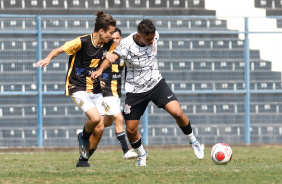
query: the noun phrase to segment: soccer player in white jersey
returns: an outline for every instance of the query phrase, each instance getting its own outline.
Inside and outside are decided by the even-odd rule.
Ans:
[[[146,162],[148,155],[142,144],[140,135],[138,132],[138,127],[139,121],[145,110],[149,102],[151,101],[160,108],[162,108],[172,115],[180,128],[186,136],[193,149],[195,155],[198,159],[202,159],[204,157],[204,153],[192,130],[191,124],[188,118],[183,112],[174,93],[170,89],[165,81],[162,77],[158,68],[157,58],[157,43],[159,39],[159,35],[153,23],[150,19],[145,19],[138,24],[137,32],[130,35],[122,40],[119,46],[115,50],[110,58],[111,62],[113,59],[120,59],[125,62],[126,70],[125,88],[126,92],[126,97],[123,112],[126,125],[127,136],[132,147],[138,155],[137,166],[146,166]],[[92,73],[91,77],[95,80],[99,76],[101,75],[103,70],[110,65],[110,62],[106,60],[101,65],[97,71]]]

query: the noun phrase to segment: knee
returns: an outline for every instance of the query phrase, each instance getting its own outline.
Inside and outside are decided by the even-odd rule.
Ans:
[[[92,116],[88,118],[90,119],[89,120],[92,125],[97,125],[101,120],[101,116]]]
[[[95,134],[103,134],[105,127],[104,125],[98,125],[100,126],[96,126],[94,130]]]
[[[176,110],[173,115],[174,118],[177,119],[182,119],[184,115],[183,111],[181,110]]]
[[[137,133],[137,129],[129,126],[126,126],[126,131],[128,135],[132,135]]]
[[[107,127],[111,126],[113,123],[113,121],[109,121],[111,122],[104,122],[104,126]]]
[[[115,124],[121,126],[123,126],[123,120],[124,122],[123,116],[119,116],[115,118]]]

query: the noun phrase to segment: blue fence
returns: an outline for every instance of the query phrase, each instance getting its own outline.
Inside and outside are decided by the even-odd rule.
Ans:
[[[240,18],[244,24],[244,30],[229,30],[226,25],[228,20],[210,16],[121,16],[115,15],[116,20],[124,35],[135,32],[137,23],[144,18],[149,18],[153,20],[161,36],[159,55],[159,64],[161,72],[174,92],[179,96],[179,101],[185,113],[192,114],[192,124],[197,136],[203,143],[210,144],[220,141],[235,143],[282,143],[282,125],[280,121],[280,103],[276,103],[275,99],[280,100],[282,93],[281,72],[276,72],[269,70],[255,70],[257,62],[252,60],[260,59],[260,68],[267,67],[271,61],[261,61],[258,51],[250,48],[249,37],[253,34],[282,34],[278,31],[249,31],[249,18]],[[85,120],[82,113],[76,110],[72,113],[68,101],[64,96],[63,86],[67,60],[66,56],[56,58],[52,69],[35,68],[34,63],[47,55],[52,49],[62,45],[66,41],[77,36],[92,33],[94,17],[88,16],[35,16],[13,15],[0,15],[1,26],[0,31],[2,42],[0,63],[2,69],[0,70],[2,89],[0,93],[2,106],[0,113],[1,132],[0,137],[0,146],[71,146],[76,144],[74,133],[76,129],[81,128]],[[178,130],[175,124],[170,125],[165,122],[172,120],[163,115],[163,110],[157,111],[151,103],[142,118],[143,124],[139,128],[142,133],[145,145],[152,144],[182,144],[186,142],[184,137],[179,138]],[[116,144],[112,127],[104,133],[101,144],[107,145]],[[14,78],[9,82],[10,77],[9,72],[17,76],[17,67],[12,64],[17,64],[28,62],[30,67],[26,72],[21,70],[19,74],[22,79]],[[262,108],[268,113],[266,120],[271,121],[266,124],[259,123],[260,105],[266,105]],[[36,98],[36,109],[31,113],[24,108],[29,106],[29,102]],[[19,118],[13,115],[17,103],[22,103]],[[11,120],[12,117],[23,119],[31,118],[25,123],[10,123],[19,120]],[[18,40],[23,40],[20,50],[21,56],[16,56],[18,52],[16,48]],[[34,140],[36,135],[36,145],[32,142],[26,143],[21,142],[28,140],[27,135],[31,131],[30,140]],[[28,102],[13,102],[13,98],[9,101],[9,97],[13,97],[18,100]],[[252,94],[254,99],[263,103],[252,104]],[[15,130],[22,132],[17,138]],[[225,99],[222,104],[213,102]],[[48,115],[49,108],[55,115]],[[240,59],[239,65],[232,60]],[[36,118],[36,132],[34,132],[34,123]],[[193,105],[193,98],[199,101]],[[274,111],[266,111],[274,106]],[[254,136],[252,141],[252,132],[257,132]],[[33,82],[23,85],[31,79]],[[10,103],[14,103],[13,107],[8,107]],[[222,108],[222,114],[216,114]],[[6,116],[5,107],[9,108]],[[6,50],[10,43],[12,48]],[[263,134],[264,129],[270,133]],[[26,54],[26,50],[34,51]],[[30,109],[35,107],[34,101]],[[68,105],[60,107],[60,103]],[[239,40],[238,35],[244,36]],[[19,143],[14,142],[18,137]],[[196,121],[193,125],[193,116]],[[66,121],[75,121],[70,124]],[[223,68],[216,70],[217,66]],[[209,120],[215,122],[208,124]],[[18,89],[16,85],[22,85]],[[252,123],[252,117],[256,120]],[[229,64],[231,69],[227,70]],[[207,134],[206,138],[201,136]],[[80,120],[80,124],[75,123]],[[225,133],[221,133],[223,128]],[[34,47],[29,49],[25,47]],[[63,99],[61,103],[59,99]]]

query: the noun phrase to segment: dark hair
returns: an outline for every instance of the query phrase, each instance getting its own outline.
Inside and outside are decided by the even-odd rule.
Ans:
[[[137,29],[138,33],[142,34],[143,33],[147,34],[145,35],[154,34],[156,30],[156,29],[152,21],[153,20],[147,19],[145,19],[141,21],[138,25]]]
[[[110,26],[114,26],[115,28],[116,24],[116,21],[112,16],[108,14],[104,14],[104,12],[102,11],[98,11],[96,14],[95,25],[94,32],[98,32],[100,29],[104,29],[102,30],[107,31],[109,27]]]
[[[117,27],[116,26],[114,32],[119,32],[120,36],[121,34],[121,30]]]

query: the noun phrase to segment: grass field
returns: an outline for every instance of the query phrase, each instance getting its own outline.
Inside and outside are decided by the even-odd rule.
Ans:
[[[147,184],[156,183],[201,183],[233,183],[238,183],[243,184],[254,183],[258,184],[263,183],[274,183],[272,184],[282,183],[282,147],[240,147],[234,146],[233,148],[233,157],[231,162],[226,165],[215,165],[210,158],[210,148],[205,148],[205,157],[202,161],[196,159],[191,148],[182,149],[176,149],[172,148],[166,149],[147,149],[149,156],[146,167],[136,167],[136,160],[123,160],[121,150],[97,150],[91,158],[89,162],[96,167],[90,168],[76,168],[75,165],[79,156],[77,152],[72,151],[62,152],[35,152],[1,153],[0,183],[3,184],[9,183],[13,184],[18,183],[56,183],[60,184],[67,183],[141,183]]]

